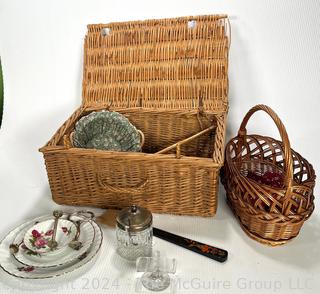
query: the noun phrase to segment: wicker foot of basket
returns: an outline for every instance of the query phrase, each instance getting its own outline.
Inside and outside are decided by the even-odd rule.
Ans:
[[[242,224],[240,220],[239,221],[240,225],[244,232],[252,239],[259,242],[259,243],[270,246],[274,247],[277,246],[283,245],[287,243],[296,237],[291,238],[287,240],[272,240],[263,238],[251,232]]]
[[[296,237],[296,236],[286,240],[272,240],[263,238],[252,232],[248,230],[248,228],[244,225],[242,223],[240,219],[236,214],[234,210],[232,205],[227,197],[226,201],[228,205],[233,212],[237,219],[241,227],[246,234],[252,239],[262,244],[274,247],[277,246],[283,245],[287,243]]]

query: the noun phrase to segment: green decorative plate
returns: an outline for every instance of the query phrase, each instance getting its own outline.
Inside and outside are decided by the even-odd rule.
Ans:
[[[83,117],[76,123],[74,132],[71,135],[71,141],[74,147],[81,148],[89,148],[93,149],[117,151],[137,152],[141,151],[144,136],[142,132],[136,129],[125,116],[117,112],[103,110],[98,112],[91,112],[90,114]]]

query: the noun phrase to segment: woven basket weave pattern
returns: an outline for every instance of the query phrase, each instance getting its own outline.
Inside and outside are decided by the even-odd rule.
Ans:
[[[89,25],[85,43],[82,105],[59,129],[45,147],[41,149],[44,154],[51,190],[55,201],[62,204],[120,208],[133,203],[149,208],[154,212],[208,216],[215,214],[217,205],[218,173],[223,163],[226,115],[228,108],[228,70],[229,28],[226,16],[221,15],[180,18],[93,25]],[[142,153],[112,152],[74,148],[68,139],[77,120],[92,111],[96,111],[106,109],[122,113],[139,129],[144,133],[145,141]],[[163,154],[155,154],[165,148],[211,127],[210,131]],[[190,21],[196,21],[193,28],[188,27]]]
[[[226,160],[222,180],[226,189],[228,202],[246,233],[255,240],[273,246],[280,245],[297,236],[305,220],[309,218],[314,209],[314,198],[313,191],[315,183],[315,173],[311,164],[295,151],[291,149],[289,140],[284,126],[276,114],[268,107],[264,105],[258,105],[250,110],[242,122],[238,136],[231,140],[226,147]],[[252,114],[260,110],[265,111],[275,122],[279,130],[282,142],[269,137],[246,134],[246,125]],[[271,186],[261,184],[247,177],[248,171],[261,175],[269,171],[283,174],[284,188],[275,188]]]

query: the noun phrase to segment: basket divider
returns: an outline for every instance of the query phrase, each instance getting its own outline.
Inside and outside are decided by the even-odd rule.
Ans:
[[[209,127],[204,130],[203,130],[198,133],[180,141],[165,148],[155,153],[156,154],[162,154],[167,152],[175,148],[177,149],[177,158],[181,156],[179,156],[180,152],[180,149],[181,145],[185,144],[197,138],[202,135],[206,134],[207,133],[215,128],[215,126],[214,125]]]

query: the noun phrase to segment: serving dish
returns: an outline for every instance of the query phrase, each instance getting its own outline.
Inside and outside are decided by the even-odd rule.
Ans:
[[[56,234],[55,239],[57,243],[57,248],[53,249],[48,245],[54,233],[53,226],[54,228],[54,219],[48,219],[48,220],[37,223],[29,228],[25,233],[23,241],[25,246],[30,250],[34,252],[39,254],[43,254],[48,253],[52,251],[58,251],[65,248],[71,240],[75,237],[77,229],[74,223],[70,220],[60,219],[57,225],[57,230]]]
[[[45,279],[58,277],[75,271],[88,264],[89,263],[94,262],[97,255],[100,250],[103,239],[103,234],[100,227],[95,221],[90,221],[95,231],[95,237],[93,242],[89,249],[80,256],[73,262],[66,265],[59,266],[52,268],[42,268],[31,266],[27,266],[21,263],[12,256],[9,247],[15,239],[18,233],[30,226],[36,222],[44,221],[52,216],[45,215],[26,222],[17,227],[7,234],[0,243],[0,267],[10,275],[16,277],[24,279]],[[79,219],[85,220],[80,215]]]
[[[14,258],[21,263],[27,266],[31,266],[35,267],[44,268],[56,267],[70,263],[71,263],[84,254],[92,245],[94,241],[95,237],[95,231],[94,227],[90,221],[83,221],[80,226],[81,226],[81,233],[78,239],[82,246],[77,250],[74,249],[67,245],[59,251],[52,251],[48,253],[44,254],[40,254],[31,250],[21,241],[23,237],[25,231],[20,231],[16,236],[13,243],[16,244],[20,244],[18,253],[12,254]]]
[[[142,132],[136,129],[125,116],[117,112],[111,111],[103,110],[101,111],[94,111],[80,119],[75,126],[75,130],[71,135],[71,141],[74,147],[83,148],[90,148],[102,150],[123,151],[129,151],[136,152],[141,151],[143,136]]]

